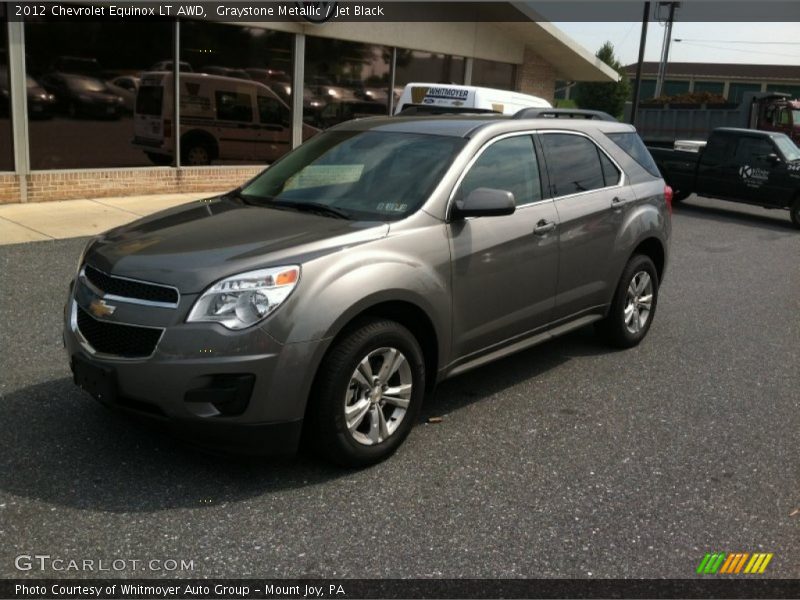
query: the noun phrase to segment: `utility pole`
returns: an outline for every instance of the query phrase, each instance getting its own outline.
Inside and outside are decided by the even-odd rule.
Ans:
[[[662,95],[665,76],[668,61],[672,27],[674,19],[675,11],[679,6],[680,2],[659,2],[659,8],[666,6],[670,7],[667,20],[665,24],[661,58],[656,84],[655,97],[659,97]]]
[[[642,24],[636,75],[630,119],[630,123],[635,125],[640,97],[642,70],[644,58],[650,9],[650,1],[644,2],[644,10],[642,20]]]

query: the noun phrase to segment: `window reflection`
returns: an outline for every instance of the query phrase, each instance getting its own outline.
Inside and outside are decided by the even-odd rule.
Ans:
[[[259,28],[200,22],[181,22],[181,48],[182,70],[180,86],[181,134],[181,163],[187,165],[228,164],[262,164],[274,161],[290,149],[292,133],[291,102],[292,34]],[[305,139],[317,131],[307,126],[302,133]],[[172,77],[164,73],[170,83]]]
[[[356,118],[389,114],[389,87],[392,53],[391,48],[346,41],[312,37],[307,37],[306,43],[305,86],[303,104],[304,109],[303,118],[304,122],[316,128],[326,128],[341,122]]]
[[[514,91],[516,80],[516,67],[514,64],[480,59],[473,59],[472,85]]]
[[[6,18],[2,13],[4,7],[0,5],[0,171],[13,171],[14,167],[12,141],[12,134],[10,118],[10,94],[8,60],[7,43],[7,27]]]
[[[164,21],[114,23],[68,22],[40,18],[27,21],[25,26],[27,79],[27,94],[31,165],[35,169],[104,168],[151,166],[148,150],[132,142],[138,133],[135,115],[135,102],[142,74],[158,61],[170,57],[172,50],[172,24]],[[167,105],[160,115],[162,131],[168,128],[172,110]],[[166,146],[171,147],[171,140],[166,140]]]
[[[464,84],[465,62],[464,57],[397,48],[395,84],[401,93],[403,87],[408,83],[419,82]]]

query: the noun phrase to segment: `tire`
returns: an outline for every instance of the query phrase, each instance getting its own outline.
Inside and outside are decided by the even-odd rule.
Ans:
[[[598,323],[598,330],[612,346],[623,348],[628,348],[638,345],[646,335],[652,323],[657,307],[659,283],[657,271],[651,259],[644,255],[634,255],[627,264],[621,276],[607,317]],[[649,296],[649,302],[645,302]]]
[[[144,152],[148,158],[154,165],[159,166],[170,166],[173,162],[171,156],[150,152]]]
[[[184,148],[182,148],[182,157],[181,162],[183,165],[196,166],[205,166],[210,164],[212,155],[210,147],[202,143],[193,142],[189,144]]]
[[[416,339],[405,327],[394,321],[371,319],[356,323],[328,352],[317,373],[305,419],[304,442],[315,450],[321,457],[346,467],[362,467],[382,461],[394,453],[408,435],[418,415],[425,393],[425,369],[423,353]],[[379,379],[383,364],[392,370],[389,378]],[[391,389],[396,390],[394,394],[386,394]],[[365,386],[369,379],[373,387]],[[400,389],[410,384],[410,388]]]
[[[690,196],[692,192],[685,192],[678,190],[673,190],[673,204],[677,204],[681,202]]]
[[[792,222],[796,228],[800,228],[800,197],[795,199],[795,200],[790,209],[790,218]]]

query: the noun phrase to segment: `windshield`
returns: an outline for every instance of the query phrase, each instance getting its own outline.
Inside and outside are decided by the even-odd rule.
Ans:
[[[800,160],[800,150],[788,136],[784,135],[778,135],[773,138],[774,141],[779,150],[783,155],[786,161],[790,162]]]
[[[277,162],[242,190],[240,194],[246,201],[278,204],[290,208],[312,203],[333,209],[352,219],[361,220],[390,221],[401,219],[417,210],[428,197],[466,140],[457,137],[373,131],[328,131],[317,136]]]

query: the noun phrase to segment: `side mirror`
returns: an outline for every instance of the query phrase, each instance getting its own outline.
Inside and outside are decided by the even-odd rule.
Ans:
[[[453,213],[454,218],[493,216],[500,216],[513,214],[516,208],[514,196],[511,191],[489,188],[477,188],[471,192],[464,198],[455,202]]]
[[[766,160],[772,164],[776,164],[781,162],[781,158],[777,155],[779,154],[773,152],[766,155]]]

